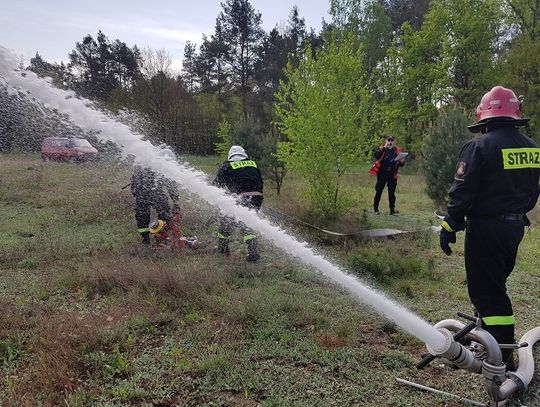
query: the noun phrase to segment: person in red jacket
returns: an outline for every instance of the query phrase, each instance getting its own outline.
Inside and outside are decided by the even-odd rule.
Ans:
[[[385,139],[385,144],[375,149],[374,154],[376,161],[369,173],[377,176],[377,181],[375,187],[375,195],[373,205],[374,213],[379,215],[379,204],[385,186],[387,186],[390,211],[390,215],[396,215],[398,212],[395,207],[396,199],[395,193],[397,185],[398,173],[398,168],[404,165],[404,158],[398,159],[401,149],[395,146],[395,139],[392,135]]]

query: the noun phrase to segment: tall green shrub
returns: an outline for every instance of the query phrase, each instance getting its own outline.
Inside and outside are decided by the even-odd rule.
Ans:
[[[524,116],[531,119],[525,130],[527,134],[537,141],[540,141],[540,37],[534,41],[525,35],[521,35],[515,39],[511,46],[508,50],[505,58],[501,65],[502,74],[503,78],[500,82],[503,86],[510,87],[515,93],[524,97],[523,110]]]
[[[277,155],[287,166],[304,180],[304,194],[312,211],[326,217],[335,217],[341,215],[354,203],[353,196],[354,191],[348,191],[343,187],[342,176],[361,157],[369,142],[366,129],[370,100],[370,96],[365,83],[366,74],[362,62],[362,52],[352,35],[338,41],[330,39],[325,49],[318,52],[316,57],[309,51],[296,69],[290,63],[285,72],[286,80],[282,81],[280,90],[276,95],[276,110],[278,126],[288,141],[279,143]]]
[[[226,119],[222,119],[219,124],[217,134],[219,141],[215,143],[215,148],[218,155],[224,159],[227,159],[227,155],[230,148],[233,144],[231,132],[231,125]]]

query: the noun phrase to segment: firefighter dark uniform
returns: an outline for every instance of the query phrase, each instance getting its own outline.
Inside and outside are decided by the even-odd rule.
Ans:
[[[166,180],[147,167],[139,165],[134,165],[131,183],[131,191],[135,199],[136,210],[135,215],[138,231],[142,237],[142,241],[145,245],[150,243],[150,230],[149,226],[152,207],[157,213],[158,219],[167,222],[170,220],[170,208],[168,198],[164,191],[170,188],[165,184]]]
[[[540,149],[532,139],[520,133],[517,127],[526,123],[528,119],[522,119],[520,105],[513,91],[497,86],[485,95],[477,109],[477,124],[469,127],[474,132],[480,131],[484,133],[467,143],[461,150],[456,170],[454,182],[449,191],[449,202],[441,233],[441,247],[448,256],[452,253],[448,243],[455,243],[455,232],[466,228],[465,245],[465,263],[469,297],[483,323],[484,328],[500,343],[514,343],[514,316],[511,302],[506,291],[506,282],[515,264],[518,247],[523,237],[525,226],[530,224],[525,214],[535,207],[539,195]],[[512,350],[502,350],[505,363],[511,360]]]
[[[377,162],[369,172],[377,176],[377,181],[375,187],[375,195],[373,205],[374,212],[379,215],[379,204],[385,186],[387,185],[390,214],[395,215],[397,212],[395,208],[396,198],[395,192],[397,187],[398,173],[399,167],[404,166],[403,161],[397,160],[396,159],[401,150],[400,148],[393,146],[394,139],[393,137],[389,137],[385,140],[392,145],[390,149],[384,146],[379,147],[373,152]]]
[[[240,205],[259,210],[263,202],[263,181],[259,168],[254,160],[250,160],[242,147],[238,146],[232,146],[229,152],[228,159],[220,168],[214,182],[217,186],[228,189],[232,193],[237,194],[240,198]],[[221,253],[227,255],[229,254],[229,239],[236,225],[233,219],[229,217],[224,217],[220,220],[218,249]],[[240,224],[240,228],[243,234],[244,241],[247,245],[248,254],[246,260],[251,262],[255,262],[259,259],[257,238],[253,231],[248,228],[244,225]]]

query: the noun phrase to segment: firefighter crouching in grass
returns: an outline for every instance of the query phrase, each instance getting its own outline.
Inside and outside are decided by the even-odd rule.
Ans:
[[[232,146],[229,151],[228,158],[220,168],[214,181],[214,184],[222,188],[227,188],[230,192],[240,196],[240,204],[247,207],[257,210],[261,207],[263,200],[263,182],[260,171],[255,161],[249,159],[244,149],[240,146]],[[237,223],[231,217],[222,217],[220,222],[218,248],[219,252],[225,255],[230,255],[229,244],[229,239]],[[257,238],[253,231],[248,228],[244,225],[240,223],[240,229],[243,234],[244,241],[247,245],[247,250],[248,254],[246,258],[247,262],[257,262],[259,258]]]
[[[540,149],[534,141],[520,132],[517,128],[526,124],[529,120],[522,117],[521,104],[512,90],[497,86],[483,96],[476,110],[477,123],[468,127],[472,133],[483,133],[465,144],[460,153],[453,183],[449,191],[449,201],[440,236],[440,245],[446,256],[452,253],[449,243],[456,243],[456,232],[466,229],[465,242],[465,264],[469,297],[483,323],[483,327],[501,344],[514,343],[514,316],[511,302],[506,290],[506,282],[515,265],[518,248],[524,234],[524,227],[531,225],[526,214],[535,207],[539,196],[540,158]],[[503,359],[509,369],[514,369],[511,349],[502,349]]]
[[[166,231],[171,220],[171,205],[168,198],[170,198],[175,206],[179,198],[177,186],[174,181],[167,178],[140,164],[136,163],[133,168],[133,173],[131,183],[131,191],[135,199],[135,216],[137,224],[137,228],[144,245],[150,245],[150,234],[155,235],[162,231]],[[176,160],[174,153],[167,149],[161,151],[160,156],[164,159]],[[158,219],[150,224],[151,212],[151,207],[156,211]]]

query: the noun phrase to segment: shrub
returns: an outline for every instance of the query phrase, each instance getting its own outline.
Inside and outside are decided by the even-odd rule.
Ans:
[[[448,190],[452,183],[454,178],[455,168],[458,158],[460,150],[464,143],[472,137],[466,126],[471,123],[461,108],[454,106],[448,108],[441,113],[437,120],[436,124],[432,127],[428,133],[425,146],[423,152],[424,160],[422,169],[426,179],[428,196],[439,206],[446,206]]]
[[[398,278],[407,276],[416,275],[424,270],[425,266],[423,260],[415,256],[409,256],[403,253],[396,251],[390,251],[384,247],[379,249],[370,248],[356,252],[349,258],[349,262],[351,270],[361,276],[370,276],[379,282],[385,282],[387,278]]]
[[[288,167],[302,178],[305,188],[305,196],[312,211],[326,217],[336,218],[344,214],[355,202],[350,193],[344,190],[343,176],[364,154],[365,148],[371,143],[368,131],[369,118],[367,113],[371,104],[371,95],[367,89],[365,68],[362,63],[362,51],[356,44],[356,39],[352,35],[340,40],[335,39],[328,42],[323,51],[319,51],[316,55],[308,50],[304,58],[297,68],[289,64],[285,70],[286,80],[281,82],[280,90],[276,95],[276,111],[278,128],[287,136],[287,141],[278,143],[277,155]]]
[[[225,119],[221,119],[223,120],[219,123],[218,130],[218,134],[217,134],[219,141],[215,143],[215,147],[217,154],[225,160],[227,159],[227,154],[229,149],[233,144],[231,133],[231,124]]]

